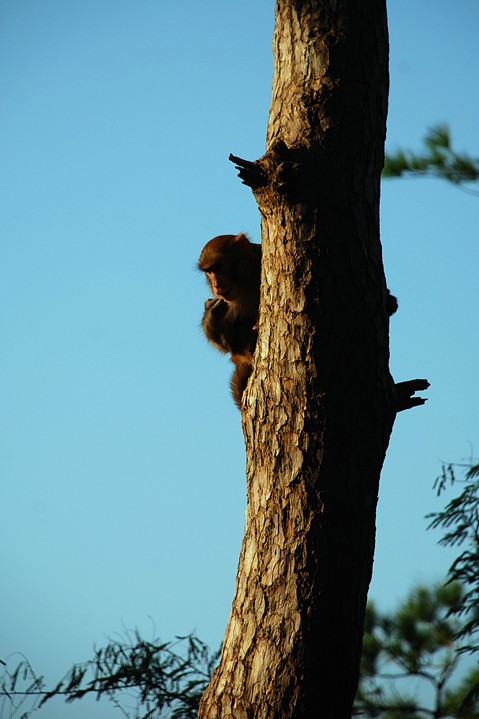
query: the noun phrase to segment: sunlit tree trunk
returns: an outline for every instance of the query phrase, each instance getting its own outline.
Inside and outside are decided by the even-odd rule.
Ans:
[[[388,85],[388,45],[385,0],[277,0],[274,39],[274,78],[265,157],[253,163],[233,156],[244,182],[253,188],[262,218],[263,267],[259,333],[253,373],[246,392],[243,427],[246,445],[248,498],[244,539],[238,568],[236,593],[225,637],[222,659],[203,697],[199,716],[220,719],[307,718],[347,719],[357,686],[366,599],[372,568],[379,477],[396,411],[396,390],[389,372],[387,295],[379,236],[379,182],[383,164]]]

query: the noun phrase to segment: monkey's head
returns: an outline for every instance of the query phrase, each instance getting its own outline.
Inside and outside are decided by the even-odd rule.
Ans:
[[[223,235],[215,237],[206,244],[201,253],[197,267],[206,274],[207,280],[215,296],[229,302],[241,301],[243,295],[251,293],[251,288],[259,286],[259,271],[261,255],[261,246],[251,243],[244,233],[237,235]]]

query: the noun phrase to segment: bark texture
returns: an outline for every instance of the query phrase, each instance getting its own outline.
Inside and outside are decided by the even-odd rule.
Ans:
[[[248,497],[245,531],[237,575],[237,588],[225,637],[222,658],[203,697],[199,716],[218,719],[349,718],[357,684],[366,598],[372,570],[379,477],[395,415],[396,392],[389,371],[387,296],[379,237],[379,182],[383,162],[388,84],[388,46],[385,0],[277,0],[273,43],[275,63],[266,155],[254,163],[236,159],[243,181],[252,187],[262,216],[263,263],[259,334],[253,371],[246,393],[243,424],[246,445]]]

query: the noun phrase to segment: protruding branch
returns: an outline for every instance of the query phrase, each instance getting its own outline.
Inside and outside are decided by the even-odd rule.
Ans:
[[[252,162],[230,154],[228,159],[234,163],[238,173],[238,174],[243,183],[253,189],[263,187],[267,184],[267,179],[264,171],[258,161]]]
[[[416,406],[423,405],[427,400],[427,398],[417,397],[412,396],[416,391],[425,390],[431,385],[426,379],[415,379],[403,382],[396,383],[397,401],[397,412],[412,408]]]
[[[321,150],[317,147],[314,153],[311,153],[309,145],[297,144],[289,148],[282,139],[276,139],[270,146],[264,155],[254,162],[229,154],[229,160],[234,162],[239,175],[243,183],[251,188],[256,196],[266,189],[283,196],[287,196],[291,202],[316,202],[318,194],[327,195],[332,184],[332,180],[337,174],[337,168],[329,166],[327,161],[321,155]],[[272,201],[269,197],[268,204]]]

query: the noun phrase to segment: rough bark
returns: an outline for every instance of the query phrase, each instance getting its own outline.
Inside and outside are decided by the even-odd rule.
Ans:
[[[203,697],[198,716],[221,719],[309,718],[344,719],[350,716],[358,675],[365,606],[372,569],[379,477],[396,411],[396,390],[389,372],[387,295],[379,236],[379,182],[383,162],[388,86],[388,46],[385,0],[277,0],[273,43],[275,63],[266,155],[255,163],[234,158],[244,182],[252,187],[262,216],[263,265],[259,333],[253,371],[246,393],[243,424],[246,447],[248,498],[244,538],[238,568],[236,593],[225,637],[222,658]]]

